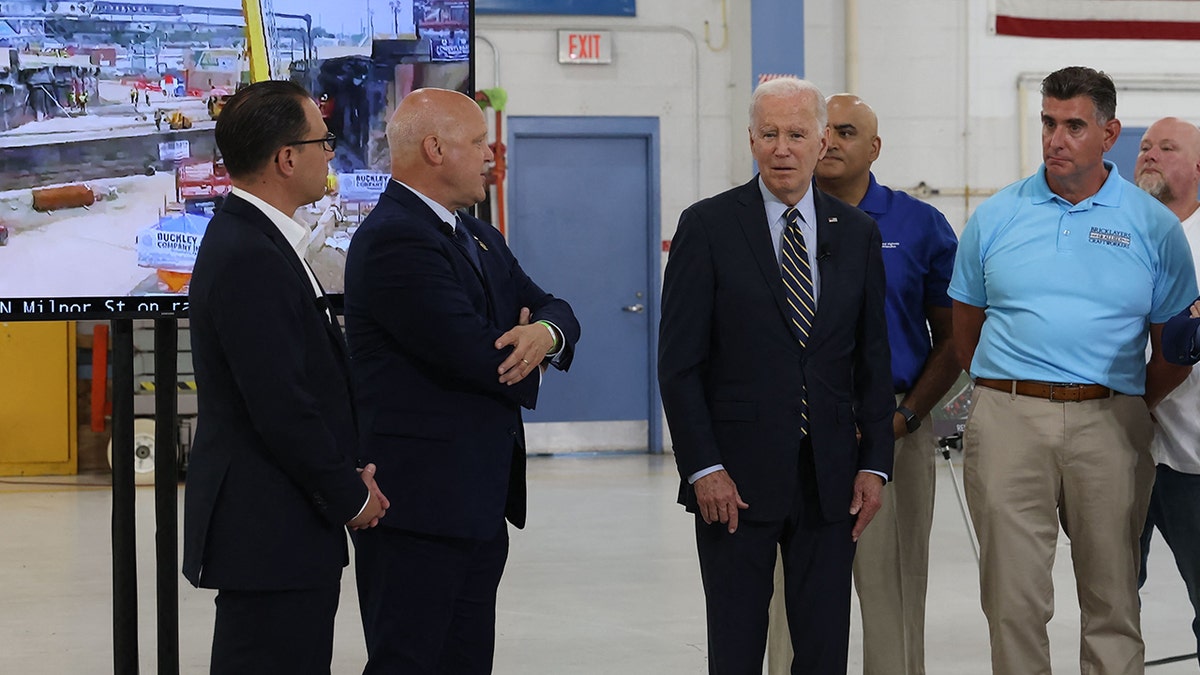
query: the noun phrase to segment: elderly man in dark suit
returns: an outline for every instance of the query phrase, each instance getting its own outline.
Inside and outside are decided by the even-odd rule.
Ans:
[[[387,127],[393,176],[379,202],[353,237],[346,265],[346,321],[364,456],[377,464],[395,501],[380,527],[356,535],[356,570],[369,658],[366,673],[489,673],[493,661],[496,593],[508,552],[507,520],[520,529],[525,523],[525,453],[521,408],[534,408],[546,364],[567,370],[581,329],[569,305],[540,289],[522,269],[498,231],[463,211],[486,197],[485,174],[493,157],[487,143],[487,123],[477,103],[457,92],[423,88],[402,100]]]
[[[356,473],[357,441],[343,335],[327,308],[322,290],[301,255],[307,244],[307,229],[291,217],[299,207],[321,198],[334,142],[306,90],[288,82],[268,81],[252,85],[230,98],[214,131],[234,188],[210,223],[196,259],[190,290],[190,329],[198,390],[199,424],[190,459],[184,512],[184,574],[196,586],[219,589],[211,664],[212,673],[329,673],[342,567],[349,563],[345,528],[375,525],[388,503],[374,483],[374,466]]]
[[[679,499],[696,517],[696,537],[707,607],[710,674],[761,673],[777,545],[783,554],[787,614],[795,653],[792,673],[845,673],[847,660],[852,562],[857,538],[879,507],[882,488],[892,467],[894,403],[884,311],[885,283],[879,230],[867,215],[813,188],[813,169],[827,147],[825,101],[816,86],[793,77],[763,82],[754,92],[749,137],[761,174],[748,183],[691,206],[682,214],[666,269],[659,353],[659,380],[681,479]]]

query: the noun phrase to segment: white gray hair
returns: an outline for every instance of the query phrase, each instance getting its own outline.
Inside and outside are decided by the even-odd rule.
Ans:
[[[825,97],[817,86],[809,81],[791,76],[786,76],[767,80],[759,84],[753,92],[749,109],[750,120],[753,124],[755,111],[761,99],[770,96],[784,96],[794,94],[810,94],[813,99],[818,124],[822,128],[826,126],[828,119],[826,101]]]

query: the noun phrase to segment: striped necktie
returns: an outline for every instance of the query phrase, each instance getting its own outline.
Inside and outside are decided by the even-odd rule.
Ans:
[[[815,314],[815,303],[811,271],[806,244],[798,224],[802,218],[798,210],[792,206],[784,214],[787,223],[782,237],[781,254],[781,269],[789,310],[789,316],[792,330],[801,346],[805,346],[812,327]]]
[[[802,218],[798,210],[792,206],[785,212],[786,226],[782,237],[781,254],[781,271],[789,311],[788,315],[793,333],[801,347],[805,347],[812,327],[815,314],[815,302],[811,271],[806,244],[798,224]],[[807,391],[805,386],[801,403],[801,431],[804,436],[808,436],[808,416]]]

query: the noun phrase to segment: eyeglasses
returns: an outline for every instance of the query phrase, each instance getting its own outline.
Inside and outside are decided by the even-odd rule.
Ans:
[[[326,152],[334,152],[337,145],[337,136],[332,132],[328,132],[325,137],[318,139],[304,140],[292,142],[284,144],[286,146],[292,146],[316,143],[322,143]]]

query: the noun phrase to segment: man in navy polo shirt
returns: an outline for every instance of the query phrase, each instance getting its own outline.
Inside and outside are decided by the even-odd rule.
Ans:
[[[881,148],[877,117],[872,108],[855,95],[839,94],[828,98],[829,150],[814,170],[817,188],[861,209],[877,221],[881,234],[887,289],[885,306],[897,409],[893,419],[895,438],[895,465],[874,522],[859,538],[853,577],[863,612],[863,675],[924,675],[924,624],[930,533],[933,512],[936,469],[930,412],[960,374],[952,346],[951,301],[947,293],[958,240],[945,217],[931,205],[879,184],[870,170]],[[787,673],[791,655],[782,609],[772,612],[771,648],[771,672]]]
[[[1060,524],[1070,539],[1081,616],[1080,671],[1108,675],[1140,675],[1145,670],[1136,582],[1140,559],[1139,538],[1145,522],[1155,470],[1149,447],[1154,427],[1149,410],[1188,375],[1187,368],[1166,363],[1162,355],[1163,324],[1198,295],[1192,259],[1179,219],[1157,200],[1127,181],[1103,157],[1119,137],[1115,85],[1106,74],[1077,65],[1053,72],[1042,81],[1042,165],[1035,174],[1008,186],[978,207],[964,229],[951,283],[954,340],[960,363],[976,381],[966,433],[964,467],[967,502],[980,544],[980,600],[989,621],[993,675],[1022,675],[1051,672],[1047,625],[1055,609],[1052,570]],[[1148,337],[1153,351],[1148,365],[1144,354]]]

